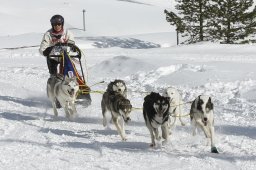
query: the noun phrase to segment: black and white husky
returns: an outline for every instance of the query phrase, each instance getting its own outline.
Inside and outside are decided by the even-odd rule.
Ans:
[[[65,76],[63,80],[62,76],[61,78],[57,77],[52,77],[48,79],[47,84],[47,93],[48,97],[50,100],[51,101],[55,116],[58,116],[58,112],[56,106],[56,101],[60,101],[59,102],[62,108],[64,108],[65,112],[67,118],[71,119],[75,117],[73,116],[76,116],[77,112],[75,105],[75,102],[78,90],[79,90],[79,85],[75,76],[72,76],[72,74],[68,74],[71,76]]]
[[[122,139],[123,140],[127,140],[125,135],[124,122],[126,122],[126,123],[131,120],[130,117],[132,106],[129,100],[119,93],[114,91],[110,92],[106,91],[103,95],[102,99],[101,104],[103,119],[103,125],[104,127],[108,126],[108,122],[106,113],[107,113],[108,110],[111,113],[112,119],[116,127],[118,132]]]
[[[150,147],[156,147],[156,143],[155,140],[161,141],[161,137],[159,134],[158,128],[161,127],[162,132],[162,136],[165,140],[163,141],[163,145],[167,143],[169,139],[169,129],[168,125],[169,113],[169,108],[170,106],[169,99],[170,98],[161,96],[159,93],[151,92],[152,93],[148,95],[144,98],[143,109],[143,114],[147,128],[148,128],[151,136],[151,142]]]
[[[116,92],[122,94],[126,99],[127,97],[127,88],[125,82],[122,80],[117,79],[115,80],[114,81],[109,83],[107,89],[108,92]]]
[[[163,95],[170,98],[170,103],[169,114],[170,112],[169,126],[172,127],[175,125],[176,121],[176,116],[177,118],[178,116],[182,126],[183,126],[186,124],[182,121],[181,116],[183,113],[184,109],[183,107],[184,103],[182,99],[180,94],[177,89],[170,87],[168,88],[167,88]]]
[[[216,147],[215,148],[214,139],[215,135],[214,134],[214,122],[213,107],[212,98],[206,95],[200,95],[192,102],[190,113],[191,123],[193,127],[193,136],[197,134],[196,133],[197,128],[201,128],[203,131],[206,137],[206,138],[210,139],[211,143],[211,152],[214,153],[218,153],[218,151]]]

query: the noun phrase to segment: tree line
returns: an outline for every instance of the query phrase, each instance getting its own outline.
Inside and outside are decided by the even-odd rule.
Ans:
[[[256,41],[249,39],[255,34],[256,30],[255,28],[256,24],[256,6],[253,7],[253,0],[175,0],[176,2],[175,8],[177,12],[172,11],[164,10],[166,17],[167,22],[176,27],[177,35],[177,44],[179,44],[179,34],[187,39],[182,43],[194,43],[202,41],[219,41],[222,43],[226,43],[230,44],[235,43],[247,43],[250,41]]]

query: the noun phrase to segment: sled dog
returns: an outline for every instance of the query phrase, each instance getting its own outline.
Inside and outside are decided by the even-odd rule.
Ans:
[[[102,99],[101,104],[103,119],[103,125],[105,128],[108,124],[106,114],[108,110],[111,113],[112,119],[116,127],[119,134],[124,141],[127,140],[125,135],[124,122],[126,123],[131,120],[130,117],[132,106],[129,100],[119,93],[114,91],[112,92],[108,92],[108,91],[104,93]]]
[[[58,116],[58,113],[56,107],[56,101],[59,101],[60,105],[64,108],[65,112],[67,118],[72,119],[77,113],[75,102],[78,90],[79,90],[79,85],[77,81],[75,76],[65,76],[64,78],[54,77],[49,78],[47,84],[47,93],[48,97],[50,100],[51,101],[55,116]]]
[[[121,94],[126,98],[127,98],[127,88],[125,82],[122,80],[117,79],[115,80],[114,81],[109,83],[107,89],[108,92],[117,92]]]
[[[213,109],[214,105],[213,105],[211,97],[210,97],[206,95],[200,95],[194,100],[191,106],[190,113],[191,123],[193,130],[193,136],[197,134],[196,133],[197,128],[201,128],[203,131],[207,139],[211,141],[211,152],[214,153],[218,153],[218,151],[214,143],[214,120]]]
[[[170,128],[174,126],[176,122],[176,116],[177,118],[178,116],[182,126],[183,126],[186,124],[182,121],[181,116],[183,113],[183,105],[184,103],[182,99],[180,94],[177,89],[170,87],[168,88],[167,88],[163,95],[170,98],[170,102],[169,115],[170,113],[169,122],[169,126]],[[173,123],[172,121],[173,119]]]
[[[148,95],[144,98],[143,109],[143,114],[146,125],[149,130],[151,137],[151,142],[150,146],[155,148],[156,144],[155,140],[161,141],[161,137],[159,134],[158,128],[161,127],[162,133],[162,137],[165,139],[162,144],[164,145],[168,142],[169,134],[168,120],[169,118],[169,108],[170,106],[169,99],[170,98],[161,96],[159,93],[151,92],[152,93]]]

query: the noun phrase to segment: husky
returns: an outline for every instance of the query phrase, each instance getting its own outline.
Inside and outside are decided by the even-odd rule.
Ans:
[[[214,120],[213,109],[214,105],[213,105],[211,97],[206,95],[200,95],[194,100],[191,106],[190,113],[191,123],[193,130],[193,131],[192,135],[195,136],[196,135],[196,131],[198,127],[202,129],[207,139],[210,139],[211,143],[211,152],[214,153],[218,153],[218,151],[214,143]]]
[[[126,123],[129,121],[131,121],[130,116],[132,106],[129,100],[119,93],[114,91],[112,92],[108,92],[108,91],[104,93],[102,99],[101,104],[103,119],[103,125],[105,128],[108,124],[108,123],[106,114],[108,110],[111,114],[112,118],[112,120],[114,123],[120,136],[121,136],[122,140],[126,141],[127,140],[125,135],[124,122]]]
[[[143,114],[146,125],[149,130],[151,137],[151,142],[150,146],[155,148],[156,144],[155,140],[159,141],[161,140],[161,136],[159,134],[158,128],[161,127],[162,133],[162,137],[165,139],[162,144],[164,145],[168,143],[169,137],[169,129],[168,125],[169,113],[170,102],[168,97],[161,96],[159,93],[151,92],[152,93],[148,95],[144,98],[143,109]]]
[[[115,92],[119,93],[125,97],[126,99],[127,97],[127,88],[125,82],[122,80],[117,79],[115,80],[114,81],[109,83],[106,91],[111,92]]]
[[[54,114],[57,118],[58,114],[56,106],[56,102],[57,100],[64,109],[67,118],[72,119],[77,113],[76,107],[75,106],[75,102],[77,94],[79,89],[79,85],[75,76],[65,76],[64,79],[56,76],[57,77],[52,77],[48,79],[47,84],[47,95],[50,100],[51,101],[54,112]]]
[[[183,105],[184,103],[182,99],[180,94],[177,89],[170,87],[168,88],[167,88],[163,95],[170,98],[170,102],[169,115],[170,113],[169,122],[169,128],[173,127],[175,125],[176,121],[176,117],[179,117],[179,119],[181,123],[182,126],[185,126],[185,123],[182,121],[181,116],[183,112]],[[172,119],[173,116],[173,122],[171,121]]]

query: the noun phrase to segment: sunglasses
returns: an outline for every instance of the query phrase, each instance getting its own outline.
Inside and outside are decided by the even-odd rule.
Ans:
[[[61,26],[63,24],[61,23],[54,23],[53,26]]]

